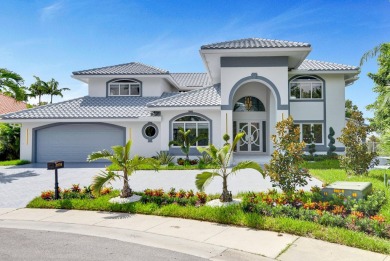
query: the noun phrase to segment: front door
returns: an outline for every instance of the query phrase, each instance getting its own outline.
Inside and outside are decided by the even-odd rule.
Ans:
[[[261,152],[262,137],[261,133],[260,122],[254,121],[251,121],[247,122],[239,122],[237,127],[237,131],[240,132],[244,132],[245,134],[240,140],[238,143],[237,148],[239,152]]]

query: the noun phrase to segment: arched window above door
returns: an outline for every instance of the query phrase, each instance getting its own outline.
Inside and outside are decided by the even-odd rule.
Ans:
[[[239,99],[235,104],[233,111],[238,112],[255,112],[255,111],[259,112],[263,112],[265,111],[265,107],[263,103],[257,98],[252,96],[247,96]]]

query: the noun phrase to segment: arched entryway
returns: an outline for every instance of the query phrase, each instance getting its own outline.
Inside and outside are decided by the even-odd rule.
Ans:
[[[233,96],[233,124],[232,128],[234,137],[239,132],[244,132],[245,136],[239,141],[237,146],[235,149],[236,154],[256,154],[269,155],[271,152],[272,144],[269,137],[271,133],[270,126],[274,126],[276,109],[276,104],[274,96],[271,90],[265,85],[257,81],[251,81],[242,84],[236,91]]]

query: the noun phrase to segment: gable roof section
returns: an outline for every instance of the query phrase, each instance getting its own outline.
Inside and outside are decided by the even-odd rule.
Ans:
[[[73,72],[73,75],[162,75],[169,74],[169,71],[165,70],[152,66],[137,62],[133,62],[129,63],[116,65],[97,68]]]
[[[341,64],[334,63],[321,61],[315,60],[304,60],[301,65],[296,69],[298,70],[311,71],[340,71],[359,70],[359,67]]]
[[[0,115],[3,114],[15,112],[27,109],[27,107],[26,103],[18,101],[17,101],[13,98],[0,93]]]
[[[148,108],[155,107],[194,107],[221,106],[221,98],[220,85],[217,86],[212,86],[199,89],[183,93],[178,94],[170,97],[156,100],[147,104]]]
[[[1,118],[10,120],[15,119],[93,119],[120,118],[131,118],[148,117],[152,116],[152,112],[147,110],[146,104],[153,101],[162,98],[160,97],[92,97],[86,96],[83,97],[58,103],[42,106],[27,110],[9,114],[1,115]]]
[[[304,47],[308,47],[312,46],[308,43],[279,40],[275,40],[259,38],[245,38],[247,39],[242,39],[222,42],[214,43],[201,46],[201,49],[205,50],[206,49],[237,49],[258,48],[283,48]]]
[[[203,87],[208,86],[211,84],[208,76],[207,73],[171,73],[171,75],[175,81],[179,84],[180,87]]]

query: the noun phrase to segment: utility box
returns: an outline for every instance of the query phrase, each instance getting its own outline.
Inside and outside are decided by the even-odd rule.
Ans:
[[[372,190],[372,183],[368,182],[335,182],[325,187],[321,190],[322,195],[324,198],[328,198],[332,196],[332,194],[340,194],[346,197],[350,197],[355,199],[359,199],[366,198],[366,197]]]

